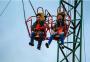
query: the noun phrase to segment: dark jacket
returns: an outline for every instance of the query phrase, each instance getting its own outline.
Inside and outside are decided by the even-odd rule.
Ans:
[[[58,23],[57,19],[54,27],[51,28],[56,32],[58,27],[60,27],[60,26],[64,28],[64,21],[59,21]]]
[[[32,31],[36,31],[35,30],[38,23],[37,20],[31,27]],[[40,21],[40,23],[39,21],[40,27],[44,27],[44,21]]]

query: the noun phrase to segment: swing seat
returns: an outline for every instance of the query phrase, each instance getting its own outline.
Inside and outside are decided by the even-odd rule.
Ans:
[[[54,38],[54,40],[59,40],[59,35],[56,35]]]

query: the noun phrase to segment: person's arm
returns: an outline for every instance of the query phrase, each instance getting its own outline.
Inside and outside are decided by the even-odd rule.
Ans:
[[[56,31],[57,29],[57,23],[55,23],[55,24],[52,28],[52,30]]]
[[[48,31],[50,29],[49,25],[50,24],[46,23],[44,25],[47,29]]]
[[[31,27],[32,31],[34,31],[36,26],[36,21]]]
[[[64,24],[64,30],[63,28],[64,33],[65,37],[68,31],[68,26],[65,22]]]

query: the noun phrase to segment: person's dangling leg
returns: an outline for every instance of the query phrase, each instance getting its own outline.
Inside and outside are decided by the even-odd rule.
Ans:
[[[50,45],[54,37],[54,35],[51,35],[49,40],[48,43]]]
[[[62,45],[64,45],[64,33],[63,33],[61,34],[60,34],[59,38],[61,42]]]
[[[48,49],[49,47],[49,46],[51,43],[54,37],[54,34],[50,36],[48,43],[45,44]]]
[[[31,34],[31,42],[30,40],[29,45],[34,46],[34,39],[35,33],[33,31]]]
[[[61,42],[62,48],[64,48],[64,33],[63,33],[61,34],[60,34],[59,38]]]
[[[40,50],[41,49],[41,45],[43,40],[43,32],[41,32],[39,33],[40,39],[38,41],[37,49]]]

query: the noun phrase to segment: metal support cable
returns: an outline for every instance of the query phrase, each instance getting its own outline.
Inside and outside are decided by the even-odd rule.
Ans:
[[[24,5],[24,1],[22,0],[23,10],[24,16],[25,22],[26,20],[25,10]]]
[[[36,16],[36,12],[30,0],[29,1],[29,2]]]
[[[23,9],[24,17],[25,22],[26,26],[29,36],[30,37],[29,29],[28,28],[26,20],[26,16],[25,12],[24,1],[22,0]]]
[[[4,9],[1,11],[0,16],[2,16],[5,11],[11,2],[11,0],[9,0]]]
[[[83,62],[86,62],[86,57],[87,59],[86,54],[86,46],[85,48],[86,44],[85,41],[86,43],[85,38],[85,30],[84,26],[85,28],[84,21],[82,21],[83,28],[82,26],[83,33],[83,37],[84,47],[84,53],[85,61]]]

